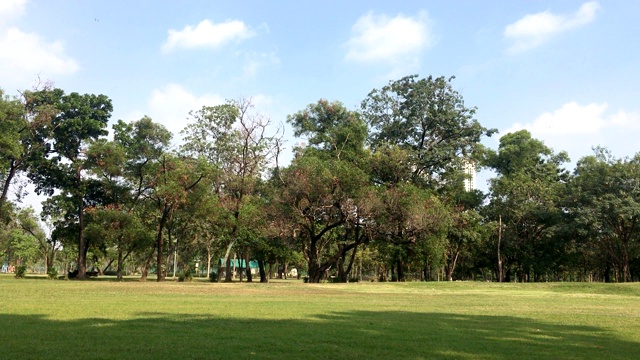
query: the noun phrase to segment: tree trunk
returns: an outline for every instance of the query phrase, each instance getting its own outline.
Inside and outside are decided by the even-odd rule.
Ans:
[[[211,264],[212,256],[210,243],[208,247],[207,245],[207,276],[210,276],[211,272]],[[174,261],[175,263],[175,258]]]
[[[163,255],[163,231],[168,219],[169,213],[171,210],[171,206],[165,205],[162,214],[162,216],[158,225],[158,229],[156,238],[156,242],[157,254],[156,262],[157,270],[156,268],[157,276],[157,281],[161,282],[165,280],[164,266]]]
[[[452,276],[459,256],[459,251],[457,251],[451,263],[446,266],[446,272],[447,280],[449,281],[453,281],[453,280]]]
[[[343,253],[341,257],[339,259],[337,263],[338,279],[338,281],[342,283],[346,283],[347,282],[347,278],[346,273],[344,267],[344,263],[346,255],[346,254]]]
[[[264,262],[263,260],[258,260],[259,271],[260,277],[260,283],[268,283],[268,278],[266,275],[265,269]]]
[[[2,194],[0,197],[0,208],[1,210],[6,201],[10,187],[12,181],[15,176],[17,168],[15,165],[15,160],[11,160],[10,169],[4,181],[2,192]]]
[[[400,258],[397,262],[397,281],[400,282],[404,282],[405,280],[404,266],[404,262]]]
[[[79,208],[78,213],[78,268],[78,273],[76,277],[78,279],[85,279],[86,275],[86,258],[87,250],[84,237],[84,198],[83,194],[80,194],[78,204]],[[80,188],[81,175],[81,171],[78,167],[76,178],[78,186]]]
[[[249,258],[250,259],[249,251],[247,251],[247,252],[245,255],[245,266],[246,266],[245,270],[246,272],[247,282],[252,282],[252,276],[250,264]]]
[[[117,268],[117,279],[118,281],[122,281],[123,279],[122,272],[123,260],[123,256],[121,247],[118,247],[118,251]]]
[[[348,281],[354,265],[355,259],[357,253],[358,245],[356,245],[353,249],[350,260],[349,264],[345,272],[345,276],[347,281]]]
[[[146,281],[148,274],[149,267],[153,259],[153,257],[155,250],[155,245],[154,247],[147,258],[147,259],[143,267],[140,281]]]
[[[498,282],[503,282],[504,277],[503,274],[503,266],[500,246],[501,248],[502,227],[502,223],[501,214],[499,217],[498,242],[497,246],[498,268]]]
[[[227,248],[224,259],[223,258],[223,263],[226,268],[225,275],[225,282],[231,282],[232,280],[231,268],[230,253],[235,241],[231,241]],[[218,282],[222,281],[220,274],[221,267],[218,273]]]

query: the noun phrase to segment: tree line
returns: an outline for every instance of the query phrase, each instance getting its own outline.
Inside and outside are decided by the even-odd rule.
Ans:
[[[121,280],[127,268],[145,279],[152,272],[162,282],[179,263],[181,273],[193,272],[198,265],[218,281],[232,281],[234,266],[245,264],[239,280],[254,281],[249,263],[257,263],[259,282],[268,282],[274,268],[279,275],[295,265],[311,283],[328,279],[344,282],[368,278],[384,281],[431,280],[552,281],[637,281],[640,276],[640,243],[637,229],[640,216],[640,156],[619,159],[603,148],[594,148],[594,154],[580,159],[572,173],[565,166],[570,161],[566,152],[555,152],[525,130],[501,136],[497,151],[483,146],[480,142],[497,131],[483,127],[475,117],[476,108],[466,106],[460,93],[453,88],[452,78],[404,76],[366,95],[359,109],[349,110],[339,101],[320,100],[285,118],[303,145],[294,147],[291,163],[281,164],[284,147],[282,128],[256,110],[250,99],[233,100],[191,111],[179,145],[172,145],[173,134],[147,116],[131,122],[119,120],[107,131],[113,107],[107,95],[68,93],[52,87],[24,91],[14,98],[0,92],[0,262],[15,265],[42,265],[50,274],[60,268],[81,279],[95,272],[112,271]],[[493,169],[487,193],[465,189],[465,166]],[[46,196],[40,218],[50,229],[43,231],[33,210],[18,206],[27,184],[32,184],[38,194]]]

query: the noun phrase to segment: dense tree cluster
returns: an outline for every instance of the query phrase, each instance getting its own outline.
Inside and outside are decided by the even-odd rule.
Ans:
[[[148,117],[128,122],[119,120],[107,131],[113,105],[105,95],[69,93],[55,87],[26,91],[13,99],[0,92],[0,263],[26,266],[55,274],[58,269],[78,278],[111,271],[121,280],[126,273],[155,274],[160,282],[172,273],[206,275],[218,281],[252,280],[257,273],[262,283],[274,276],[285,276],[293,266],[311,282],[373,280],[610,281],[637,281],[640,277],[640,157],[616,159],[604,148],[578,161],[573,174],[564,168],[569,159],[565,152],[556,153],[524,130],[502,136],[498,150],[483,148],[480,140],[496,132],[483,127],[447,78],[407,76],[370,92],[359,109],[349,110],[339,101],[320,100],[285,119],[305,145],[294,148],[291,162],[282,167],[282,130],[254,109],[249,98],[192,110],[179,147],[171,147],[172,133]],[[465,166],[471,164],[495,171],[487,194],[465,190]],[[28,183],[45,197],[40,223],[32,209],[18,206]]]

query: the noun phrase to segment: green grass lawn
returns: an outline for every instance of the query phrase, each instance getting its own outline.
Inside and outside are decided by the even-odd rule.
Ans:
[[[90,358],[95,359],[174,359],[185,358],[218,359],[583,359],[640,359],[640,284],[595,284],[573,283],[509,284],[463,282],[447,283],[402,283],[306,284],[296,281],[283,281],[266,284],[252,283],[215,284],[204,282],[182,283],[172,282],[58,281],[35,279],[17,280],[10,276],[0,276],[0,359]]]

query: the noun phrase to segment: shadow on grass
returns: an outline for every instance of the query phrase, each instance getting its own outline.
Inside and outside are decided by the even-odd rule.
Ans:
[[[464,315],[441,313],[377,312],[363,312],[334,313],[301,320],[290,319],[281,320],[204,317],[150,313],[139,314],[138,318],[129,320],[87,319],[68,321],[51,320],[38,315],[12,315],[0,314],[0,322],[4,331],[1,338],[0,358],[24,358],[169,359],[187,358],[216,359],[458,359],[635,359],[640,344],[620,339],[600,328],[583,326],[567,326],[537,322],[517,317]]]

